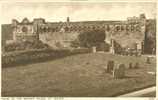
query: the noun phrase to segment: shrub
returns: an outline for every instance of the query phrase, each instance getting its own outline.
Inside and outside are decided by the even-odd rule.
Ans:
[[[44,61],[51,60],[63,57],[77,54],[86,53],[90,52],[90,50],[85,48],[80,48],[82,49],[75,49],[71,50],[67,49],[60,49],[56,50],[48,49],[43,49],[29,50],[21,51],[11,52],[6,54],[2,56],[2,67],[10,67],[19,65],[23,64],[21,65],[25,64],[39,62]]]
[[[105,32],[102,30],[86,30],[88,31],[84,31],[80,33],[78,37],[79,43],[80,46],[83,47],[89,47],[96,46],[100,43],[104,42],[105,38]]]
[[[57,48],[62,48],[64,46],[60,43],[62,42],[56,42],[55,45]]]
[[[80,43],[78,39],[77,39],[73,41],[72,41],[70,45],[70,46],[75,48],[80,47]]]
[[[118,54],[122,54],[123,50],[122,46],[118,43],[115,41],[114,40],[114,45],[115,53]]]
[[[50,47],[46,44],[42,43],[42,41],[38,40],[40,41],[27,41],[15,42],[5,45],[5,51],[9,52],[12,51],[26,50],[29,49],[41,49],[48,48]]]

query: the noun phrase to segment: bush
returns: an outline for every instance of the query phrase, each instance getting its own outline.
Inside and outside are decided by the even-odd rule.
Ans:
[[[79,42],[79,46],[84,47],[91,47],[96,46],[100,43],[104,42],[105,38],[105,31],[103,30],[89,30],[85,31],[79,34],[78,38]]]
[[[25,64],[38,62],[51,60],[67,56],[78,54],[87,53],[91,51],[88,49],[83,48],[81,49],[72,49],[74,50],[64,49],[55,50],[49,49],[41,49],[20,51],[12,52],[6,54],[2,56],[2,67],[10,67],[14,66],[21,65]]]
[[[114,45],[115,53],[118,54],[122,54],[123,50],[122,46],[118,43],[115,41],[114,40]]]
[[[38,40],[40,41],[29,41],[15,42],[5,45],[5,50],[6,52],[15,51],[23,50],[34,49],[39,49],[48,48],[50,47],[46,44],[42,43],[42,41]]]
[[[62,48],[64,46],[60,43],[62,42],[56,42],[55,45],[57,48]]]
[[[73,41],[72,41],[70,46],[75,48],[80,47],[80,44],[78,39],[77,39]]]
[[[108,52],[110,47],[111,46],[107,43],[103,42],[104,43],[99,43],[97,47],[96,46],[97,50],[98,51],[104,51]]]

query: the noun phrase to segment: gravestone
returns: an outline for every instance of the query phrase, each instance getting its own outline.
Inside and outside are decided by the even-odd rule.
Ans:
[[[94,45],[92,48],[92,52],[95,53],[96,53],[96,47]]]
[[[114,61],[110,60],[109,62],[108,60],[107,67],[107,72],[109,73],[113,71],[114,67]]]
[[[136,69],[140,67],[138,62],[136,62],[134,68]]]
[[[113,78],[120,79],[125,77],[125,65],[123,64],[119,64],[118,67],[114,68],[113,73]]]
[[[132,69],[133,67],[131,61],[129,64],[129,69]]]

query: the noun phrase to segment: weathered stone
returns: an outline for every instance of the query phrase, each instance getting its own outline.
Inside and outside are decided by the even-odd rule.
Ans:
[[[150,58],[151,57],[147,57],[146,62],[148,64],[150,64],[151,63]]]
[[[95,53],[96,53],[96,47],[92,47],[92,52]]]
[[[107,66],[107,72],[109,73],[113,71],[114,67],[114,61],[110,61],[112,60],[108,61]]]
[[[114,44],[114,40],[112,39],[111,38],[111,43],[110,52],[111,54],[115,54]]]
[[[136,68],[136,69],[140,67],[138,62],[136,62],[134,68]]]
[[[120,64],[120,65],[117,66],[119,67],[114,68],[113,73],[113,77],[117,79],[120,79],[125,77],[125,65],[124,64]]]
[[[141,57],[141,51],[138,52],[138,57]]]
[[[124,78],[125,74],[125,65],[124,64],[120,64],[119,67],[119,78]]]
[[[133,67],[131,61],[129,64],[129,69],[132,69]]]

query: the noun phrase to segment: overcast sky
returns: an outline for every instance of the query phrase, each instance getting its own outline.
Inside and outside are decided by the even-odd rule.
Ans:
[[[139,16],[139,14],[144,13],[145,13],[147,18],[155,18],[156,16],[156,5],[157,4],[148,2],[144,3],[124,3],[118,2],[120,3],[112,3],[108,2],[104,3],[72,3],[68,2],[70,3],[8,3],[10,4],[6,3],[2,4],[1,12],[2,16],[2,23],[11,23],[11,20],[15,18],[16,19],[19,21],[20,21],[25,17],[27,17],[31,22],[33,19],[34,18],[44,18],[47,20],[45,21],[57,22],[62,21],[66,21],[66,17],[69,16],[71,21],[81,21],[90,20],[88,21],[95,20],[126,20],[127,17],[135,16]]]

